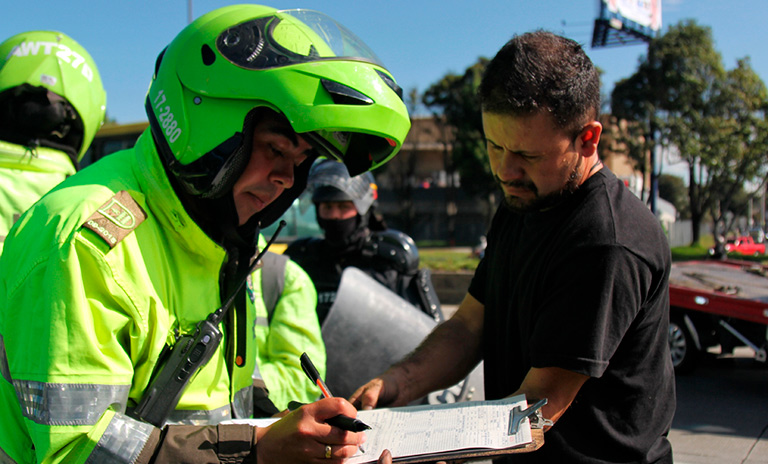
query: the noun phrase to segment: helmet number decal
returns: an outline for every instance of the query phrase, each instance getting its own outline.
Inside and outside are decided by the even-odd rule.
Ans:
[[[181,134],[181,129],[171,110],[169,105],[162,106],[167,101],[163,90],[160,90],[153,102],[158,121],[162,127],[171,144],[175,142]]]
[[[23,42],[18,45],[10,52],[9,57],[12,55],[19,57],[36,56],[41,53],[45,55],[51,55],[54,47],[58,49],[56,56],[63,61],[69,64],[75,69],[81,68],[81,73],[89,82],[93,82],[93,71],[88,64],[85,57],[72,50],[67,45],[51,42],[39,41],[33,42]]]

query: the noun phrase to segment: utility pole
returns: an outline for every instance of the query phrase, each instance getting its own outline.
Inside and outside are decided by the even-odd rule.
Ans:
[[[188,24],[192,22],[193,20],[193,15],[192,11],[193,9],[192,0],[187,0],[187,16]]]
[[[609,0],[597,0],[599,12],[594,24],[592,43],[592,48],[612,47],[648,43],[657,36],[661,28],[661,8],[662,0],[652,0],[643,2],[639,8],[629,8],[621,2]],[[661,154],[656,152],[658,143],[656,129],[651,120],[649,137],[653,140],[650,155],[650,179],[649,206],[652,212],[656,215],[658,190],[658,178],[657,157]],[[653,114],[648,116],[653,119]]]
[[[760,225],[763,229],[764,232],[768,232],[768,222],[766,216],[766,196],[768,196],[768,182],[765,182],[761,198],[760,215]]]

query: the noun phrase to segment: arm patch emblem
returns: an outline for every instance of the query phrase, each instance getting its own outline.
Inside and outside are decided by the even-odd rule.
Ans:
[[[130,195],[127,191],[120,191],[103,205],[87,219],[83,226],[93,231],[98,235],[112,248],[130,233],[142,222],[147,218],[147,214],[135,200]]]

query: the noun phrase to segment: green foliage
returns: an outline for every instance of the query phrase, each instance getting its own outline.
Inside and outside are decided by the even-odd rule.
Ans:
[[[659,196],[673,204],[679,215],[680,219],[686,219],[690,218],[689,201],[684,180],[678,176],[667,174],[661,174],[658,178],[658,190]]]
[[[642,60],[635,74],[617,84],[612,94],[612,109],[615,116],[635,121],[644,133],[644,144],[639,147],[643,154],[652,152],[657,144],[666,147],[673,147],[688,167],[690,183],[688,189],[689,205],[695,243],[698,239],[698,229],[707,212],[717,224],[723,224],[727,213],[738,209],[739,192],[747,183],[758,184],[766,175],[765,154],[768,150],[768,127],[766,123],[767,100],[765,85],[752,69],[748,59],[740,60],[734,70],[726,71],[719,53],[715,50],[711,29],[690,20],[673,25],[663,36],[651,41],[647,57]]]
[[[477,92],[483,72],[489,60],[481,56],[476,63],[468,68],[463,75],[448,74],[425,91],[422,98],[424,105],[430,109],[436,117],[442,117],[449,126],[455,128],[451,158],[452,170],[458,171],[462,180],[462,185],[468,192],[485,196],[494,191],[496,187],[487,161],[480,108]]]

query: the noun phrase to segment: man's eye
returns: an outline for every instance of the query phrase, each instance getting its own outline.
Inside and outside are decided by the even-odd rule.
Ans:
[[[276,157],[280,157],[280,158],[284,157],[284,153],[281,150],[274,146],[270,146],[271,150]]]

